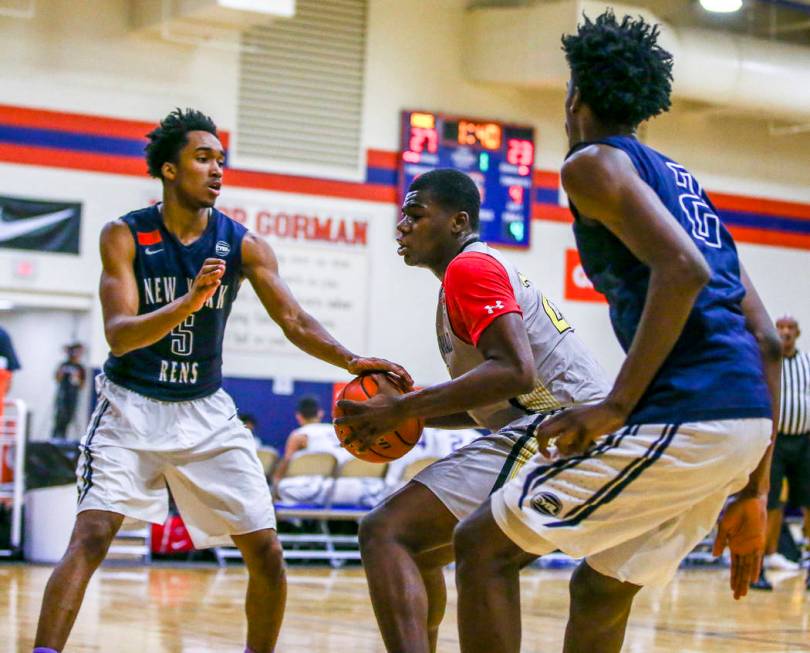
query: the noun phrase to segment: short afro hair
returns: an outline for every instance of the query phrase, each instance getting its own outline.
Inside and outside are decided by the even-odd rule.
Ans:
[[[146,135],[149,141],[145,148],[146,159],[149,173],[152,177],[162,179],[162,166],[166,161],[177,163],[180,150],[188,143],[187,133],[193,131],[206,131],[218,137],[216,125],[211,118],[199,111],[189,108],[184,111],[177,108],[160,121],[160,125]]]
[[[297,405],[296,412],[306,419],[312,419],[317,418],[321,409],[319,399],[312,395],[306,395],[299,400]]]
[[[608,10],[593,21],[585,16],[576,33],[562,36],[562,46],[572,73],[572,81],[579,91],[583,102],[589,106],[598,118],[614,125],[636,126],[641,122],[668,110],[670,105],[673,59],[671,54],[658,45],[659,26],[649,24],[641,17],[624,16],[619,23],[612,10]]]
[[[468,213],[470,226],[473,232],[477,232],[479,227],[480,193],[475,183],[466,173],[450,168],[441,168],[424,173],[415,179],[409,187],[409,191],[427,191],[433,200],[443,208],[450,211],[462,211]]]

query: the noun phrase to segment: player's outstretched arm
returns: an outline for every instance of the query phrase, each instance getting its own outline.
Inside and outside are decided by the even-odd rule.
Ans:
[[[745,269],[741,269],[741,279],[747,291],[742,304],[748,330],[754,335],[760,349],[773,412],[773,429],[770,444],[757,467],[751,474],[747,486],[732,498],[720,519],[713,549],[714,555],[719,556],[728,545],[731,553],[731,571],[730,584],[735,600],[746,595],[750,584],[758,578],[766,544],[767,500],[773,444],[779,419],[782,351],[780,341],[767,312]]]
[[[133,350],[151,345],[164,337],[191,314],[199,310],[218,288],[225,266],[221,259],[206,259],[189,292],[157,310],[146,314],[138,315],[139,295],[133,267],[135,244],[128,227],[121,220],[108,223],[103,229],[100,238],[102,269],[100,284],[100,294],[106,337],[113,355],[121,356]]]
[[[242,245],[242,260],[244,273],[270,316],[281,328],[288,339],[296,346],[310,355],[347,370],[353,374],[380,371],[392,374],[405,389],[413,386],[412,378],[403,367],[383,359],[357,356],[332,337],[321,324],[301,307],[279,274],[277,259],[271,247],[263,240],[248,232],[244,237]]]
[[[558,450],[564,455],[584,451],[594,439],[622,425],[671,351],[681,333],[698,294],[710,278],[710,269],[699,249],[674,219],[655,193],[638,175],[628,156],[618,149],[602,145],[592,145],[575,154],[567,160],[561,172],[561,179],[566,192],[584,219],[599,222],[616,236],[639,260],[650,268],[650,278],[644,306],[635,336],[612,389],[604,401],[591,406],[570,409],[544,423],[536,432],[543,450],[550,439],[556,438]]]
[[[381,393],[364,402],[341,401],[337,403],[345,415],[336,419],[335,424],[351,426],[352,434],[345,442],[349,443],[355,439],[367,441],[379,433],[389,430],[406,418],[413,417],[427,418],[429,425],[435,425],[433,418],[451,416],[482,406],[530,392],[534,388],[536,372],[532,353],[522,316],[518,313],[507,313],[496,318],[482,333],[476,347],[485,360],[466,373],[452,380],[399,396],[389,396]]]

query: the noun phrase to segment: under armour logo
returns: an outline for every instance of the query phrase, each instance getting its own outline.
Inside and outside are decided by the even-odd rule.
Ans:
[[[504,307],[503,303],[499,300],[497,300],[494,306],[487,305],[484,307],[487,311],[488,314],[493,314],[496,309],[500,309],[504,308]]]

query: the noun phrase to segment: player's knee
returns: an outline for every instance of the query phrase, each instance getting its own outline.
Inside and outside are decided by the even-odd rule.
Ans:
[[[569,586],[570,597],[572,607],[577,606],[593,605],[602,607],[612,605],[618,608],[623,607],[626,603],[631,601],[640,588],[634,585],[600,574],[584,563],[578,566],[572,575]]]
[[[253,544],[250,554],[249,572],[257,574],[266,580],[275,583],[282,579],[285,573],[282,547],[277,536],[268,536]]]
[[[485,559],[489,557],[485,538],[482,538],[482,534],[476,520],[467,518],[461,521],[455,528],[453,534],[453,548],[455,557],[459,565],[466,564],[474,561],[476,565],[480,563]]]
[[[112,540],[115,534],[114,530],[105,525],[93,523],[89,524],[85,523],[76,529],[73,534],[68,549],[68,556],[79,557],[88,565],[97,566],[103,561]]]
[[[361,551],[367,552],[374,546],[392,539],[397,539],[395,523],[386,512],[385,508],[378,508],[365,515],[361,521],[359,527],[358,537]]]

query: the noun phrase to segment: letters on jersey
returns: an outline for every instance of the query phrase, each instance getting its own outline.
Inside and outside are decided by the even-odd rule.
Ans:
[[[241,281],[241,245],[246,229],[217,210],[212,209],[206,229],[198,240],[188,245],[182,244],[165,228],[158,205],[125,215],[122,219],[129,227],[136,243],[136,253],[133,265],[139,292],[139,315],[152,312],[188,293],[205,259],[215,257],[225,260],[226,269],[219,288],[200,310],[190,316],[161,340],[147,347],[116,357],[110,354],[104,368],[107,375],[113,382],[144,395],[166,401],[190,400],[206,396],[216,391],[221,385],[222,344],[224,328]]]

